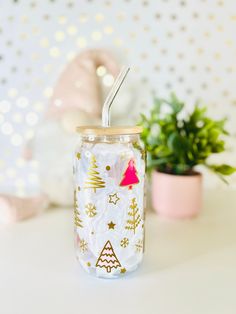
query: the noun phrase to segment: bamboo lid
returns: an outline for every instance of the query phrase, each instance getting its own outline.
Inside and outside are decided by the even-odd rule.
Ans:
[[[114,126],[110,127],[94,126],[81,126],[76,128],[76,131],[81,134],[84,135],[123,135],[140,134],[143,130],[144,129],[140,126]]]

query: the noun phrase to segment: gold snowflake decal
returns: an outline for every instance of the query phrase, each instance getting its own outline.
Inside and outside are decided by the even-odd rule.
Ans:
[[[87,251],[88,249],[88,243],[83,239],[81,239],[80,244],[79,244],[81,252],[83,253]]]
[[[143,248],[143,240],[139,239],[135,245],[136,247],[136,251],[138,252],[142,252]]]
[[[126,248],[129,244],[129,239],[125,237],[126,238],[123,238],[120,242],[121,247]]]
[[[97,213],[95,205],[91,203],[89,203],[85,206],[86,210],[86,214],[91,218],[94,217]]]

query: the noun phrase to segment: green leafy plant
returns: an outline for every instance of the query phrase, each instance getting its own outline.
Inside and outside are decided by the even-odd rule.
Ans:
[[[179,175],[190,175],[194,173],[194,167],[197,165],[203,165],[215,172],[224,180],[224,176],[231,175],[236,169],[226,164],[219,165],[209,164],[207,160],[210,155],[225,151],[225,142],[222,135],[228,136],[229,135],[225,128],[226,119],[216,121],[207,116],[206,112],[208,108],[199,106],[196,102],[193,112],[184,117],[184,104],[172,93],[169,100],[154,98],[154,104],[151,110],[149,118],[142,114],[140,123],[143,127],[143,131],[141,137],[146,147],[148,155],[147,164],[149,170],[155,169],[161,172]]]

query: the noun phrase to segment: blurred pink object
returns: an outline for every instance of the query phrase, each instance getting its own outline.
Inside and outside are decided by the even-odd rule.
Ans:
[[[78,109],[89,114],[92,116],[100,117],[101,115],[102,96],[97,73],[96,73],[98,66],[103,66],[109,74],[115,77],[119,74],[120,68],[110,52],[100,49],[90,49],[81,53],[73,60],[68,64],[55,85],[53,95],[50,102],[47,115],[55,117],[61,116],[66,111],[70,111],[74,109]]]
[[[10,195],[2,194],[0,196],[0,224],[7,224],[29,218],[38,214],[42,212],[48,205],[48,201],[47,197],[43,195],[32,197],[24,197],[26,198],[14,196]]]
[[[23,150],[22,157],[26,160],[32,160],[33,157],[32,150],[33,149],[29,148],[28,142],[27,144],[24,148]]]
[[[175,175],[162,173],[154,171],[152,175],[152,201],[153,207],[157,212],[159,214],[171,218],[189,218],[197,215],[201,209],[202,199],[202,175],[199,173],[184,176],[182,175]]]
[[[41,188],[47,196],[40,194],[33,197],[19,197],[12,195],[0,195],[0,222],[5,224],[14,222],[29,218],[40,213],[51,203],[62,205],[71,205],[73,201],[71,191],[73,190],[72,186],[71,171],[72,166],[68,157],[71,152],[68,148],[74,146],[75,138],[75,126],[86,124],[98,123],[101,117],[102,95],[102,90],[97,72],[97,68],[100,66],[104,67],[102,73],[111,75],[115,78],[121,69],[112,54],[107,51],[100,49],[90,49],[81,53],[73,60],[66,65],[65,69],[56,81],[52,97],[45,113],[45,118],[43,124],[36,131],[38,141],[34,139],[27,142],[23,151],[23,156],[26,161],[36,157],[41,170]],[[56,158],[61,155],[61,162],[53,164],[53,169],[48,170],[50,159]],[[58,178],[63,178],[62,184],[58,184]],[[52,147],[56,148],[49,151],[47,147]],[[57,145],[59,140],[62,145]],[[67,151],[63,150],[63,144]]]

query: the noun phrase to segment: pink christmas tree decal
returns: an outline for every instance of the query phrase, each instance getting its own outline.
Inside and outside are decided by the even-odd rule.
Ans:
[[[134,164],[134,160],[132,159],[128,162],[128,166],[123,175],[123,178],[121,182],[120,181],[120,186],[129,186],[129,189],[132,189],[132,185],[135,184],[139,183],[139,180],[136,174],[137,172],[137,171]]]

